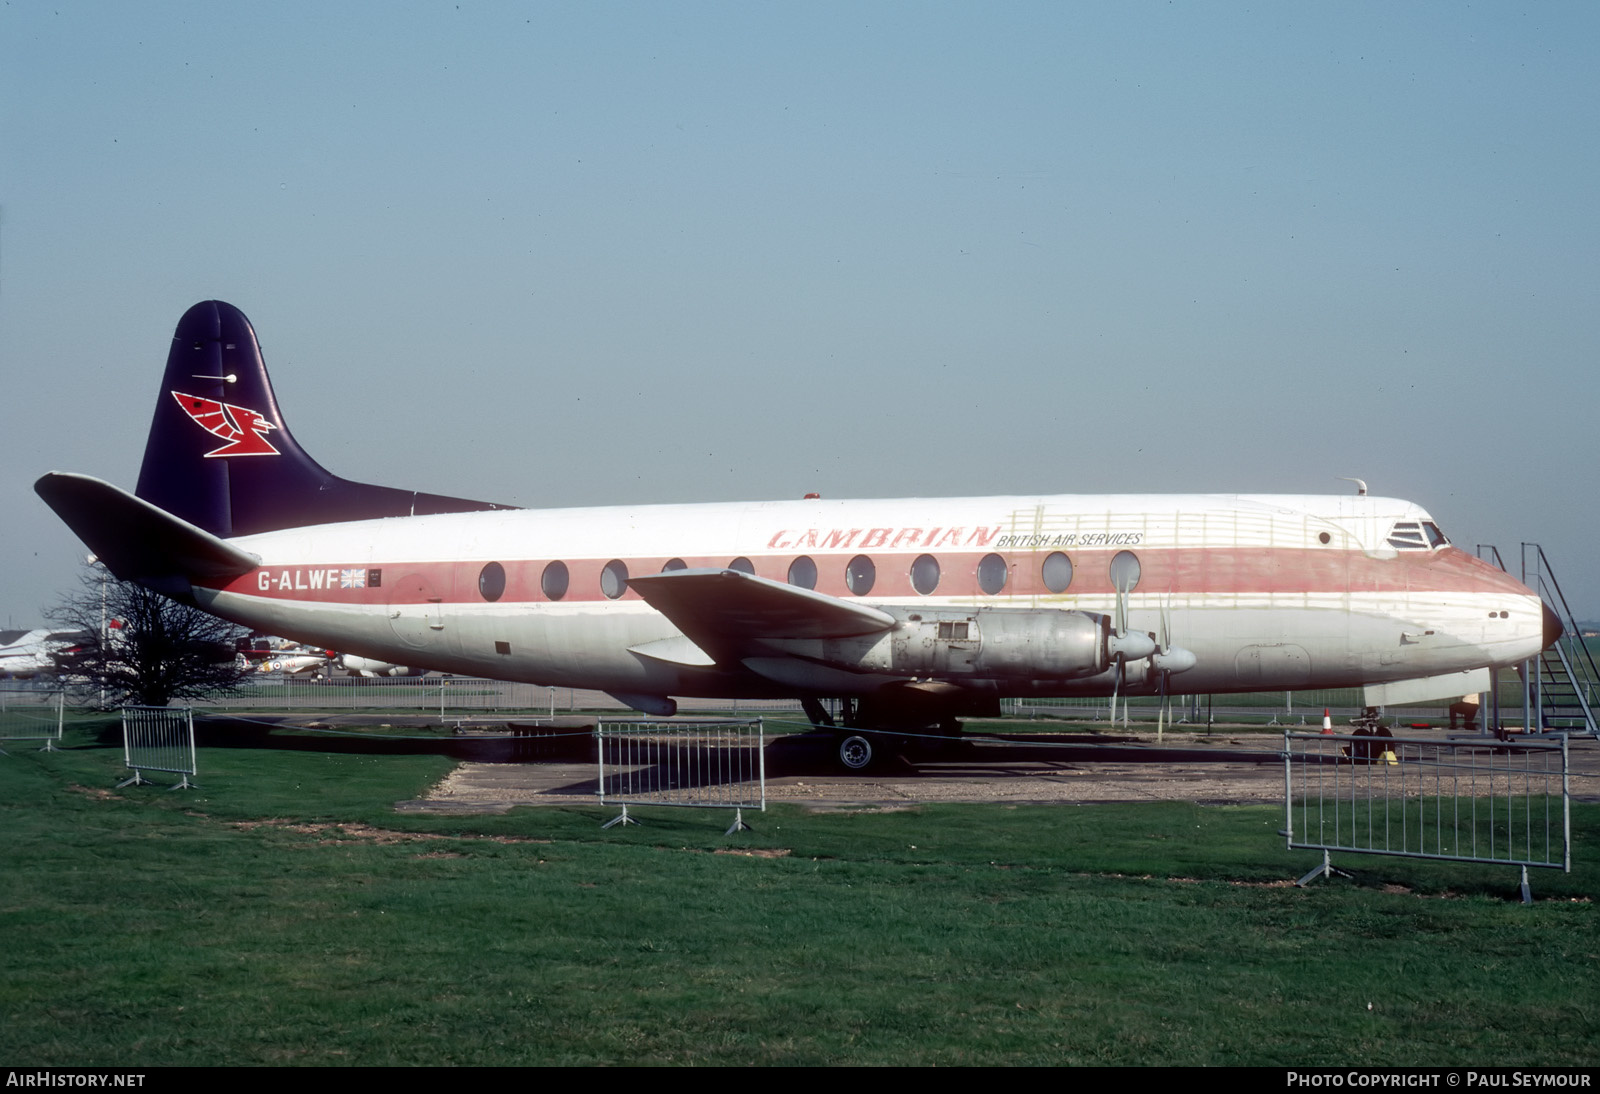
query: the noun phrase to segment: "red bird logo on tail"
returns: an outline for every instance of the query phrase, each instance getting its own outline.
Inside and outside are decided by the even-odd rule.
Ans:
[[[222,446],[206,453],[205,458],[241,456],[277,455],[280,451],[267,440],[265,432],[278,427],[254,410],[209,399],[172,391],[173,396],[187,415],[204,429],[228,442]]]

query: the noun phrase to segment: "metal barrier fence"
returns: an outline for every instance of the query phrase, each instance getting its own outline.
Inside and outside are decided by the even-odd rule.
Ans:
[[[163,708],[125,705],[122,709],[122,721],[125,764],[135,774],[118,784],[118,788],[149,783],[142,775],[148,770],[180,775],[180,781],[170,789],[191,788],[189,777],[197,774],[192,712],[190,708]]]
[[[64,692],[58,688],[44,689],[33,687],[0,687],[0,743],[44,742],[39,751],[55,751],[57,743],[61,740],[64,723]],[[5,755],[4,749],[0,747],[0,755]]]
[[[764,731],[761,719],[695,722],[601,720],[596,729],[598,761],[598,794],[601,804],[620,804],[622,812],[602,827],[634,822],[627,812],[629,804],[735,809],[735,818],[728,834],[746,827],[741,816],[744,807],[765,811]]]
[[[240,710],[286,710],[293,711],[378,709],[435,713],[443,720],[480,712],[544,714],[550,716],[579,710],[624,711],[631,709],[603,692],[464,677],[330,677],[267,676],[255,678],[233,690],[209,696],[200,705],[211,711]],[[685,699],[680,709],[738,716],[741,712],[800,711],[798,700],[765,701],[704,699]]]
[[[1364,711],[1360,689],[1328,689],[1303,691],[1172,696],[1167,700],[1164,714],[1160,697],[1144,696],[1119,697],[1113,709],[1109,697],[1079,698],[1021,698],[1002,701],[1005,714],[1033,719],[1046,718],[1093,722],[1107,721],[1125,726],[1153,724],[1162,719],[1167,726],[1191,729],[1216,724],[1241,724],[1319,728],[1326,709],[1337,724],[1344,724]],[[1387,707],[1388,716],[1403,724],[1410,721],[1451,722],[1450,701],[1442,700],[1426,704]]]
[[[1299,883],[1334,872],[1329,855],[1334,851],[1392,855],[1520,867],[1523,898],[1529,901],[1528,867],[1570,869],[1569,757],[1566,738],[1510,743],[1284,733],[1285,832],[1289,849],[1322,850],[1323,862]]]
[[[464,677],[336,677],[266,676],[254,678],[234,690],[210,696],[200,705],[209,710],[301,711],[388,710],[436,715],[443,721],[493,713],[554,716],[579,711],[626,711],[630,709],[604,692]],[[1245,722],[1283,726],[1320,726],[1324,707],[1342,724],[1361,712],[1360,692],[1349,689],[1336,690],[1207,696],[1177,696],[1170,698],[1163,721],[1174,727],[1202,727],[1214,722]],[[1109,698],[1003,699],[1002,710],[1008,716],[1102,722],[1113,716]],[[687,698],[679,700],[679,711],[729,717],[803,712],[799,700],[746,700]],[[1162,701],[1146,696],[1119,698],[1114,712],[1117,723],[1156,723]],[[1445,720],[1448,709],[1439,703],[1411,708],[1391,708],[1391,714],[1401,720]]]
[[[1214,724],[1253,724],[1295,728],[1320,726],[1324,709],[1328,710],[1336,725],[1344,725],[1364,711],[1364,700],[1361,688],[1342,688],[1248,693],[1180,694],[1163,699],[1155,696],[1125,696],[1113,704],[1109,698],[1045,698],[1027,697],[1002,700],[1005,714],[1033,719],[1048,718],[1091,722],[1108,721],[1127,726],[1161,721],[1174,726],[1204,727]],[[1531,719],[1524,710],[1524,690],[1515,673],[1502,673],[1496,688],[1482,696],[1489,706],[1480,712],[1477,701],[1465,696],[1386,706],[1385,715],[1401,725],[1414,722],[1476,730],[1492,735],[1501,723],[1519,729]]]

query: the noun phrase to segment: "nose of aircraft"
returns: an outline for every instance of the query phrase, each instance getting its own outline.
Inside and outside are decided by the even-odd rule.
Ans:
[[[1547,604],[1543,606],[1543,628],[1544,648],[1548,648],[1556,642],[1564,634],[1564,628],[1559,617]]]

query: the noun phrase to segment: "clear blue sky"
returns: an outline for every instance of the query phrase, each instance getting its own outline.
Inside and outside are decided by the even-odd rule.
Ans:
[[[1115,491],[1342,492],[1341,474],[1428,507],[1458,543],[1542,541],[1583,616],[1600,617],[1595,512],[1600,144],[1600,4],[944,4],[99,4],[13,0],[0,9],[0,551],[0,622],[31,623],[73,576],[84,549],[30,491],[43,470],[78,470],[132,487],[173,325],[192,302],[224,298],[253,318],[293,432],[330,469],[358,479],[536,506],[766,498]]]

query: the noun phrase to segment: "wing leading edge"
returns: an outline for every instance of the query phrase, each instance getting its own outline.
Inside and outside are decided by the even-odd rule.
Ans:
[[[897,617],[879,609],[738,571],[726,569],[688,569],[628,579],[628,584],[649,604],[668,618],[710,661],[729,665],[761,651],[769,641],[848,638],[880,633],[898,625]],[[673,649],[639,648],[638,652],[686,663],[706,664],[680,645]]]

